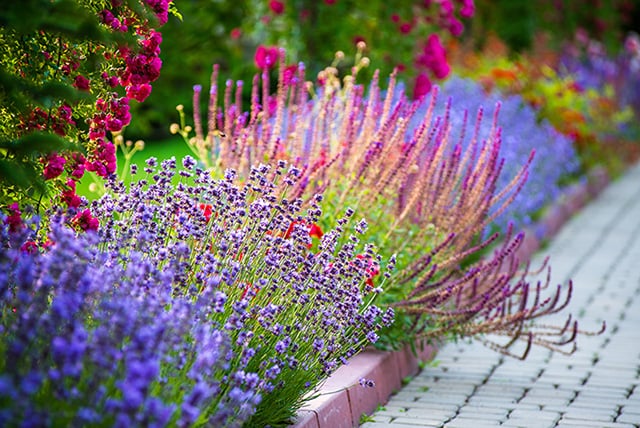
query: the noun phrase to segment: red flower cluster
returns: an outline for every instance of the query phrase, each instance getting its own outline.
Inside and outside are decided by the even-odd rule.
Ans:
[[[199,208],[203,213],[207,222],[209,222],[211,218],[212,214],[212,206],[213,205],[209,204],[200,203],[198,206]]]
[[[50,154],[47,158],[45,167],[43,173],[45,179],[53,179],[59,176],[63,173],[66,159],[54,152]]]
[[[379,275],[380,271],[380,267],[378,263],[371,257],[363,254],[359,254],[355,256],[358,259],[367,261],[367,266],[366,271],[369,275],[365,282],[366,285],[371,288],[374,286],[373,279],[375,276]]]
[[[428,37],[426,44],[423,49],[423,53],[417,57],[417,64],[423,66],[432,71],[437,78],[440,79],[447,77],[450,72],[450,67],[447,62],[445,50],[438,35],[437,34],[433,34]]]
[[[421,54],[417,56],[416,61],[417,69],[425,68],[428,70],[419,73],[416,79],[413,92],[413,98],[418,99],[427,94],[431,90],[432,84],[431,80],[427,71],[433,74],[438,79],[443,79],[449,75],[450,71],[450,67],[446,58],[446,52],[437,34],[431,34],[428,38]]]
[[[84,231],[93,230],[97,230],[99,226],[99,222],[97,218],[93,217],[89,209],[84,210],[79,212],[73,217],[72,222],[75,226]]]
[[[80,197],[76,193],[76,182],[70,178],[66,183],[68,188],[62,191],[61,196],[62,201],[70,208],[78,208],[82,202]]]
[[[21,212],[18,203],[12,203],[9,207],[10,214],[6,217],[4,221],[9,227],[10,232],[16,232],[23,228],[23,222],[21,216]]]
[[[90,88],[90,80],[84,76],[82,75],[77,75],[74,80],[74,82],[73,86],[80,90],[89,92]]]

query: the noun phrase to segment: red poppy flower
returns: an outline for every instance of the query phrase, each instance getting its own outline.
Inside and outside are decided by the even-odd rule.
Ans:
[[[311,223],[311,225],[307,225],[303,220],[302,222],[294,221],[289,226],[284,236],[285,239],[288,239],[291,235],[296,225],[300,224],[308,227],[308,232],[309,236],[313,238],[321,239],[323,235],[321,228],[315,223]],[[312,248],[312,243],[308,244],[308,248]]]
[[[366,270],[369,275],[365,283],[368,287],[372,288],[374,287],[373,278],[380,273],[380,269],[379,264],[371,257],[363,254],[356,255],[356,259],[365,259],[368,263]]]
[[[212,206],[213,205],[209,204],[200,203],[198,206],[203,213],[203,214],[205,217],[207,222],[209,222],[212,214]]]

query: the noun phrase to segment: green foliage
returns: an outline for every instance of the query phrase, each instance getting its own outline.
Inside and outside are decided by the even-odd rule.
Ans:
[[[505,41],[511,52],[521,53],[532,48],[537,34],[542,32],[550,36],[549,42],[553,48],[558,48],[566,41],[571,39],[577,30],[581,29],[587,31],[589,35],[602,42],[610,49],[619,49],[624,27],[637,28],[630,19],[633,11],[640,12],[639,6],[628,0],[610,0],[606,1],[592,0],[538,0],[534,2],[527,0],[475,0],[477,12],[471,25],[471,33],[476,44],[482,45],[489,34],[495,34]]]
[[[89,134],[89,127],[94,125],[116,130],[115,122],[105,125],[109,120],[128,121],[128,99],[124,101],[124,90],[123,73],[136,73],[126,61],[128,53],[138,53],[142,37],[151,37],[149,27],[159,23],[159,18],[141,0],[126,0],[115,3],[107,0],[30,0],[25,2],[3,2],[0,6],[0,163],[0,181],[3,185],[0,191],[0,206],[25,199],[38,201],[53,188],[64,192],[68,177],[59,169],[63,166],[76,180],[82,173],[86,155],[88,162],[86,169],[98,168],[98,163],[106,160],[108,155],[101,156],[110,142],[97,141],[103,137]],[[49,154],[62,156],[57,162],[56,171],[42,176]],[[99,107],[98,101],[108,104],[118,97],[117,106]],[[107,22],[103,11],[119,23],[116,29],[114,21]],[[142,97],[127,93],[127,97],[142,100]],[[97,118],[101,125],[89,122]],[[115,19],[112,10],[122,21]],[[147,51],[148,59],[153,55]]]
[[[359,419],[359,424],[361,424],[361,425],[368,422],[376,422],[375,418],[373,415],[369,415],[365,413],[362,413]]]
[[[258,45],[277,46],[286,49],[289,63],[294,64],[303,60],[312,80],[332,61],[337,51],[352,52],[359,40],[367,44],[366,54],[379,68],[382,76],[389,75],[395,67],[400,67],[402,79],[410,83],[417,73],[414,63],[431,33],[438,33],[446,39],[448,31],[438,23],[440,12],[438,2],[433,2],[429,8],[422,1],[406,0],[391,2],[380,0],[369,1],[343,0],[332,2],[317,0],[284,1],[284,11],[280,14],[273,13],[265,0],[242,0],[234,1],[206,0],[182,2],[178,5],[184,21],[173,17],[163,28],[163,73],[147,103],[135,109],[135,118],[130,127],[131,134],[138,138],[166,138],[166,125],[175,117],[174,106],[187,103],[192,97],[191,87],[196,83],[206,82],[211,74],[210,64],[218,63],[222,74],[245,82],[244,98],[249,100],[251,79],[258,70],[254,63],[254,55]],[[341,71],[348,70],[355,63],[348,58],[340,65]],[[362,77],[370,80],[372,71],[362,70]],[[277,77],[272,73],[272,82]]]

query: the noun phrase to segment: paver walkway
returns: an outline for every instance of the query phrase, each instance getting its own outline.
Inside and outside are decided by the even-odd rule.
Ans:
[[[581,328],[597,330],[604,319],[607,323],[607,331],[600,336],[580,337],[577,350],[571,357],[534,347],[525,362],[495,353],[477,342],[444,345],[436,356],[437,367],[427,367],[372,417],[376,421],[363,424],[362,428],[403,428],[432,427],[445,428],[520,427],[533,428],[542,427],[627,428],[640,428],[640,164],[629,170],[624,177],[616,181],[567,223],[550,244],[535,257],[532,266],[538,266],[544,257],[549,254],[553,285],[573,278],[574,292],[569,310],[578,318]]]

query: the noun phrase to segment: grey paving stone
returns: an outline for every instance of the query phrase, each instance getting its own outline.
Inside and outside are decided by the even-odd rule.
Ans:
[[[569,420],[561,419],[557,424],[556,428],[637,428],[632,424],[621,422],[609,422],[578,420]]]
[[[388,416],[383,416],[373,413],[375,414],[367,416],[367,418],[373,418],[374,420],[369,422],[373,423],[384,424],[390,424],[393,419],[392,417]],[[364,425],[365,424],[361,425],[364,426]]]
[[[441,426],[446,419],[432,418],[426,416],[419,418],[410,418],[400,417],[392,421],[391,426],[395,427],[396,424],[411,426],[414,428],[418,426],[427,427],[437,427]]]
[[[616,422],[621,423],[625,423],[634,424],[640,426],[640,414],[636,413],[628,413],[623,410],[621,414],[616,418]]]
[[[397,423],[395,422],[387,423],[368,422],[360,426],[363,428],[386,428],[390,427],[395,428],[416,428],[416,424],[405,424]],[[429,428],[433,427],[434,428],[438,428],[442,425],[429,425],[425,424],[420,426]]]
[[[556,424],[555,420],[536,419],[524,418],[525,419],[517,418],[506,420],[501,426],[508,428],[553,428]]]
[[[563,414],[563,419],[572,420],[594,421],[603,422],[612,422],[617,412],[615,409],[611,410],[602,410],[590,408],[576,408],[572,407],[566,410]]]
[[[503,407],[508,409],[515,408],[519,399],[506,396],[490,395],[482,394],[484,395],[474,395],[470,397],[468,401],[468,405],[478,406],[497,407]]]
[[[550,412],[542,410],[532,410],[516,409],[508,415],[508,420],[515,419],[537,420],[548,421],[552,421],[557,420],[561,417],[560,413],[556,412]]]
[[[483,420],[472,418],[457,418],[453,420],[448,422],[444,426],[444,428],[493,428],[499,426],[499,422]]]

